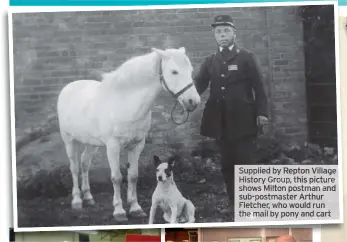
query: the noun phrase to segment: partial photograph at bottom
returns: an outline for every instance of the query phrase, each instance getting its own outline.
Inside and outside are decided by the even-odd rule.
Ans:
[[[268,227],[266,228],[197,228],[169,228],[165,229],[165,242],[317,242],[313,240],[313,228],[278,228]]]
[[[89,231],[55,231],[47,232],[49,231],[39,232],[13,232],[13,229],[10,229],[10,242],[52,242],[161,242],[161,229],[128,229],[111,230]]]

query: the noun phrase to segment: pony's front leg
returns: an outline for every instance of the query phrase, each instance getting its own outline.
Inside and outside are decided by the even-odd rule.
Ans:
[[[147,215],[138,203],[137,190],[138,173],[139,159],[140,155],[143,150],[145,143],[145,139],[142,140],[142,141],[135,145],[130,147],[128,147],[128,172],[128,181],[127,200],[130,207],[129,214],[134,217],[146,217]]]
[[[87,145],[86,145],[84,150],[81,156],[81,160],[82,176],[81,174],[82,179],[82,183],[81,187],[82,189],[83,199],[90,205],[94,205],[95,203],[94,199],[90,191],[89,176],[89,169],[91,162],[92,159],[96,152],[97,152],[98,148],[97,146]]]
[[[120,169],[120,143],[113,139],[109,141],[108,140],[106,147],[107,151],[107,155],[111,171],[111,179],[113,184],[114,192],[113,202],[114,210],[113,215],[115,220],[119,222],[125,222],[128,220],[126,214],[126,213],[123,207],[121,196],[121,189],[122,175]]]

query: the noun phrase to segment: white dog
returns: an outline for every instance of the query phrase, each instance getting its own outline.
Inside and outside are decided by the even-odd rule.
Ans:
[[[162,162],[158,156],[154,156],[154,163],[157,168],[156,175],[157,181],[157,185],[155,190],[152,196],[152,203],[150,211],[149,224],[153,224],[154,219],[158,205],[164,212],[163,216],[164,220],[169,223],[185,223],[183,222],[194,223],[195,221],[195,207],[191,201],[183,197],[181,193],[178,189],[174,181],[172,168],[173,169],[175,162],[179,157],[175,156],[169,158],[168,162]]]

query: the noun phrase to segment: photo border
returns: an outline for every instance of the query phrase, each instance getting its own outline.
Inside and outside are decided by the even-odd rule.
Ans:
[[[255,227],[277,225],[310,225],[333,224],[340,224],[344,222],[343,215],[343,171],[341,127],[341,106],[340,69],[339,46],[339,18],[338,5],[337,1],[328,0],[330,1],[300,1],[252,3],[236,3],[214,4],[164,5],[134,6],[78,6],[74,7],[68,6],[31,7],[25,6],[26,7],[10,6],[8,14],[9,66],[10,70],[9,74],[10,78],[10,98],[11,130],[12,180],[13,212],[14,232],[55,231],[88,230],[123,229],[130,229],[135,228],[139,229],[154,228],[179,228],[183,227],[197,228],[220,227],[239,227],[250,226]],[[335,57],[336,89],[337,126],[338,162],[339,196],[339,219],[333,220],[321,220],[277,221],[237,222],[196,223],[176,224],[153,224],[109,225],[73,226],[32,227],[18,227],[17,201],[16,144],[15,119],[14,108],[15,104],[14,99],[15,92],[14,87],[13,33],[12,20],[12,14],[16,13],[43,12],[69,12],[92,11],[136,10],[157,9],[178,9],[207,8],[258,7],[302,6],[303,6],[304,5],[333,5],[334,9]]]

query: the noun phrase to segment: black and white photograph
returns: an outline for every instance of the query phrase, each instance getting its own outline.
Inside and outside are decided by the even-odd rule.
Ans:
[[[14,226],[17,231],[88,226],[98,229],[109,226],[120,228],[162,228],[182,224],[186,226],[237,225],[235,218],[235,165],[323,165],[340,167],[340,134],[339,85],[336,23],[337,3],[238,4],[111,8],[50,8],[20,11],[12,9],[9,15],[9,25],[12,149]],[[342,198],[335,197],[336,209],[340,209]]]

